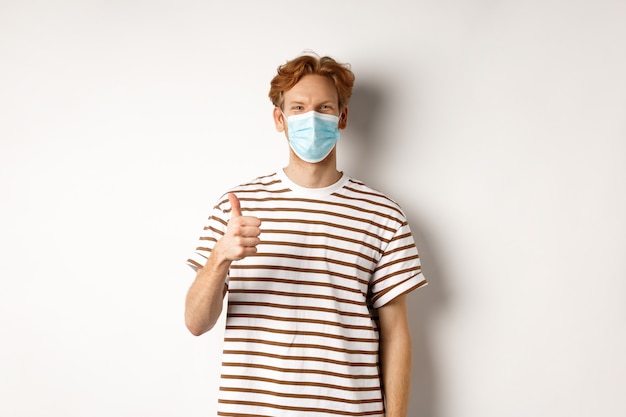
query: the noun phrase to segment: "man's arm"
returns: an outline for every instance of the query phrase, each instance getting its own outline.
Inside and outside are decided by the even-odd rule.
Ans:
[[[412,348],[410,330],[408,324],[406,300],[406,295],[401,295],[378,309],[380,324],[380,356],[385,399],[386,417],[406,417],[409,399],[412,355]]]
[[[188,329],[193,335],[198,336],[212,329],[221,314],[223,303],[223,299],[226,292],[225,287],[225,282],[230,262],[220,261],[215,260],[216,256],[211,255],[207,261],[206,265],[198,270],[196,277],[189,289],[186,297],[185,310],[185,323]]]
[[[228,195],[232,210],[231,218],[228,223],[227,230],[223,237],[216,243],[204,267],[199,269],[195,279],[187,293],[185,307],[185,324],[191,333],[198,336],[210,330],[215,324],[221,314],[225,292],[225,280],[232,261],[239,260],[256,253],[256,246],[259,242],[260,228],[261,221],[257,218],[249,216],[242,216],[239,200],[233,193]]]

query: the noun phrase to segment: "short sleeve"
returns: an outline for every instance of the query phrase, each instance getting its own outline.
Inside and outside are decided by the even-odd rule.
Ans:
[[[419,255],[409,225],[405,220],[396,231],[380,259],[370,282],[370,289],[371,303],[374,308],[380,308],[397,297],[412,291],[426,284],[426,280],[422,273]]]
[[[204,266],[214,247],[216,242],[225,234],[228,222],[228,215],[224,205],[228,205],[228,200],[223,198],[213,207],[211,214],[198,239],[195,250],[187,260],[187,264],[196,271]]]

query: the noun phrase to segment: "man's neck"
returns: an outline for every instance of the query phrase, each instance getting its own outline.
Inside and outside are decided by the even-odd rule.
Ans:
[[[334,153],[322,162],[314,164],[307,163],[291,154],[289,165],[283,170],[289,179],[299,186],[307,188],[322,188],[330,186],[337,182],[342,177],[342,173],[337,170],[336,165],[336,159]]]

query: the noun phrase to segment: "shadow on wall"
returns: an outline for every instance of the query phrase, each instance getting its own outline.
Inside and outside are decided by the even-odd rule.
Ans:
[[[446,298],[443,288],[444,280],[436,261],[433,238],[417,219],[419,219],[419,214],[410,214],[419,211],[412,208],[405,209],[419,250],[424,274],[428,281],[428,285],[417,290],[408,296],[408,310],[413,346],[413,358],[411,386],[411,395],[408,416],[433,417],[438,417],[440,414],[437,407],[438,395],[438,382],[434,364],[437,354],[432,350],[431,328],[432,320],[437,312],[444,308],[446,303]]]
[[[435,313],[445,306],[444,278],[437,264],[434,240],[429,231],[420,220],[419,207],[402,205],[409,220],[420,254],[424,273],[429,283],[426,287],[420,288],[408,296],[408,311],[413,343],[413,356],[411,393],[408,416],[431,417],[438,417],[438,402],[437,377],[433,363],[437,353],[432,351],[432,342],[429,337],[431,330],[430,323]],[[384,152],[382,146],[390,147],[399,146],[398,139],[385,136],[384,122],[385,114],[389,114],[385,107],[387,99],[385,92],[389,91],[385,86],[361,81],[354,89],[349,108],[350,154],[349,158],[355,165],[350,168],[350,174],[376,188],[385,189],[384,179],[374,177],[376,172],[384,172],[384,166],[393,162],[380,157]],[[409,202],[411,198],[405,197],[404,201]]]
[[[359,179],[376,188],[376,182],[381,179],[375,178],[379,167],[385,162],[376,157],[382,149],[381,142],[382,137],[379,133],[380,125],[378,116],[381,112],[384,106],[382,93],[385,88],[381,85],[376,85],[361,82],[360,84],[355,85],[349,105],[348,124],[345,143],[349,154],[347,161],[350,165],[349,171],[351,176]]]

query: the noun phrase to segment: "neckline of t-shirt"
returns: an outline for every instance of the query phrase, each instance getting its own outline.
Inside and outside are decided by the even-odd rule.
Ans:
[[[293,192],[297,194],[314,197],[322,197],[327,196],[335,192],[344,187],[345,184],[349,181],[349,177],[343,173],[339,180],[330,186],[319,188],[309,188],[301,186],[293,182],[286,174],[283,169],[279,169],[276,174],[281,181]]]

